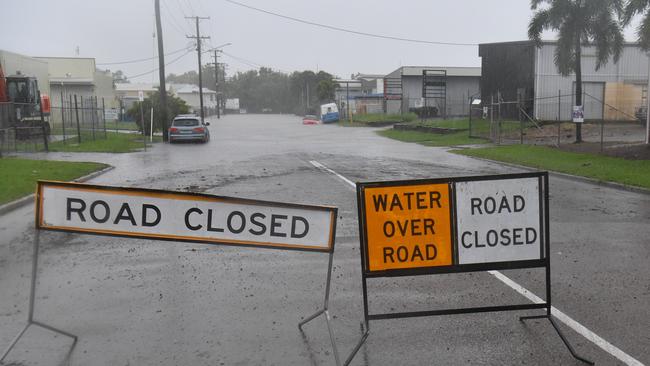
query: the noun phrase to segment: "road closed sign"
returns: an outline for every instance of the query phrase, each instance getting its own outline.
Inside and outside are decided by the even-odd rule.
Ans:
[[[545,242],[544,231],[548,224],[544,223],[544,198],[547,193],[542,182],[546,173],[523,173],[493,176],[484,176],[390,182],[357,183],[361,235],[361,251],[363,255],[364,273],[380,277],[383,270],[395,274],[413,269],[420,269],[417,273],[438,273],[495,268],[511,268],[524,265],[543,265]]]
[[[37,227],[41,229],[194,242],[266,247],[299,250],[330,252],[333,248],[336,219],[336,208],[323,206],[312,206],[242,199],[190,193],[132,188],[122,188],[71,183],[38,181],[36,219]]]
[[[364,191],[364,216],[366,225],[367,253],[368,266],[371,271],[442,266],[452,265],[452,244],[449,187],[448,183],[436,184],[368,187]]]
[[[490,180],[459,182],[455,183],[457,224],[458,264],[465,264],[512,261],[540,259],[542,251],[541,227],[540,187],[538,178],[523,178],[515,180]]]

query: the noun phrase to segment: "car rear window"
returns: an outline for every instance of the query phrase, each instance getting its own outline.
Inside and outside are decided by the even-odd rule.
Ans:
[[[198,126],[199,124],[199,120],[197,119],[190,118],[186,119],[175,119],[173,122],[173,126]]]

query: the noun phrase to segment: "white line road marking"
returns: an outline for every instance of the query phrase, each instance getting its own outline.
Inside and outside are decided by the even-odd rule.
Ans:
[[[323,170],[332,174],[336,176],[351,186],[355,189],[356,189],[356,184],[345,177],[332,170],[327,167],[316,161],[310,161],[311,164],[317,168]]]
[[[561,311],[552,306],[552,315],[558,319],[567,326],[617,359],[629,366],[644,366],[644,364],[634,358],[596,334]],[[487,272],[514,290],[534,303],[543,303],[544,300],[498,271],[489,271]],[[356,184],[348,179],[322,164],[317,161],[309,161],[312,165],[319,169],[327,172],[336,176],[349,185],[356,189]]]
[[[607,341],[553,306],[551,308],[552,315],[569,327],[605,351],[618,359],[627,365],[634,366],[643,366],[642,363]],[[534,303],[542,303],[545,301],[498,271],[487,271],[492,275],[508,286]]]

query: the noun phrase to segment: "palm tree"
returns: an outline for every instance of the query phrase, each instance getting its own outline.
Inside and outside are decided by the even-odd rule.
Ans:
[[[650,0],[629,0],[626,5],[623,14],[623,25],[627,26],[635,15],[645,13],[637,31],[638,40],[642,49],[645,51],[650,51],[650,10]]]
[[[618,16],[623,13],[623,0],[531,0],[531,9],[535,11],[528,27],[528,37],[535,42],[538,47],[542,46],[541,33],[545,30],[557,30],[558,38],[554,56],[554,61],[560,75],[567,76],[574,72],[576,76],[575,101],[578,106],[582,106],[582,86],[581,49],[582,45],[591,44],[596,48],[596,70],[607,63],[610,56],[613,56],[614,63],[618,61],[624,41],[621,26],[618,21]],[[576,143],[582,142],[581,129],[581,124],[576,122]],[[543,8],[544,3],[549,6]]]

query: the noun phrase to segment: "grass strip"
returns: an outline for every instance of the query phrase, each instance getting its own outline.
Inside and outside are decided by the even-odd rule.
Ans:
[[[119,153],[126,153],[140,150],[144,148],[143,144],[142,135],[138,133],[123,133],[107,132],[105,140],[103,137],[103,133],[94,140],[90,136],[86,135],[82,136],[82,142],[79,144],[76,137],[69,138],[65,141],[58,141],[49,144],[49,150],[55,152],[96,152]],[[162,141],[160,136],[154,136],[154,142]],[[148,142],[147,146],[151,146]]]
[[[593,154],[569,152],[549,147],[525,145],[510,145],[505,146],[470,149],[454,150],[453,152],[464,155],[517,164],[539,169],[560,172],[595,179],[601,181],[612,182],[650,189],[650,160],[629,160]]]
[[[37,180],[53,180],[68,181],[78,178],[107,167],[107,164],[84,162],[71,162],[40,160],[36,160],[17,158],[2,158],[0,161],[0,205],[35,192]]]
[[[453,146],[464,145],[483,144],[489,142],[485,140],[477,138],[470,138],[466,131],[456,133],[444,134],[439,134],[415,131],[387,129],[387,130],[376,131],[379,135],[401,141],[406,142],[413,142],[428,146]]]

